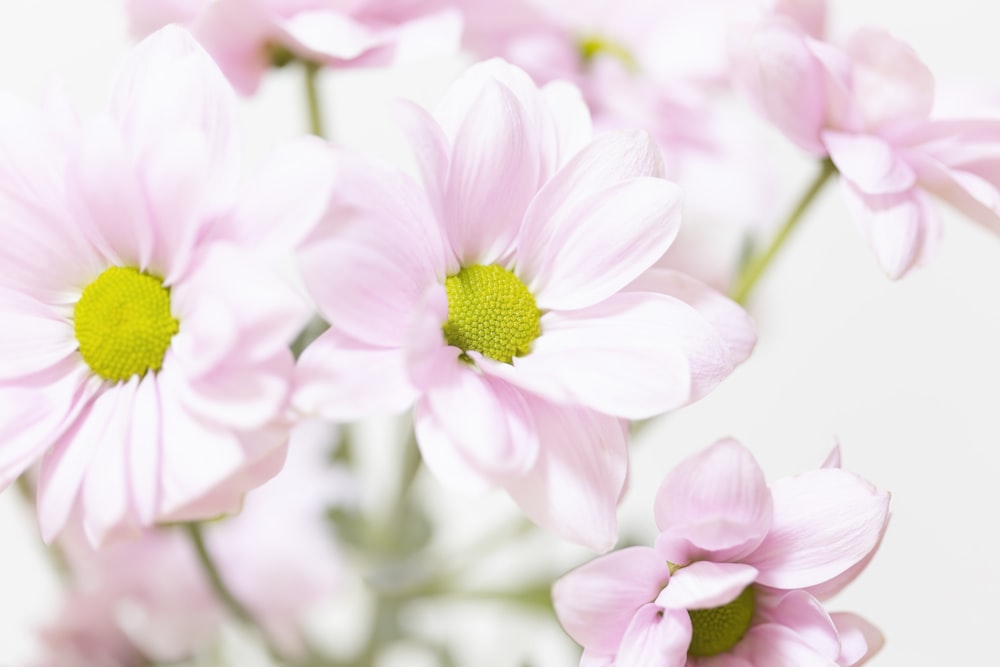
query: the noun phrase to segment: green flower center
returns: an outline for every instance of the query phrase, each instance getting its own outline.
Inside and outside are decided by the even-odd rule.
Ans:
[[[692,638],[688,651],[689,655],[699,657],[713,656],[731,650],[743,637],[749,628],[755,609],[754,589],[748,585],[733,602],[716,608],[699,610],[689,610],[692,627]]]
[[[629,72],[638,72],[639,68],[638,64],[631,52],[621,44],[597,35],[590,35],[579,38],[577,46],[581,61],[585,65],[590,65],[597,57],[602,55],[614,58],[623,64]]]
[[[446,342],[465,351],[476,351],[497,361],[512,363],[513,357],[526,355],[530,350],[530,345],[541,333],[539,309],[533,296],[524,284],[511,272],[497,265],[475,265],[462,268],[456,275],[448,277],[445,282],[448,301],[448,319],[443,326]]]
[[[135,375],[143,376],[149,370],[157,371],[162,367],[163,358],[172,338],[179,331],[179,321],[172,316],[169,288],[164,287],[162,279],[142,272],[134,268],[113,266],[107,269],[85,288],[73,311],[74,330],[81,355],[94,373],[109,381],[124,381]]]

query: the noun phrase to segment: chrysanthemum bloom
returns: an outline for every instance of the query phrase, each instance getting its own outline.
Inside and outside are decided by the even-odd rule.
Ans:
[[[235,95],[212,61],[184,31],[171,27],[148,39],[131,54],[116,84],[109,113],[81,125],[62,99],[51,100],[41,112],[4,99],[0,110],[0,284],[0,489],[40,458],[38,510],[43,537],[49,541],[61,528],[75,505],[93,542],[138,525],[208,517],[236,508],[244,491],[273,475],[283,461],[289,388],[293,363],[287,345],[308,312],[268,270],[278,248],[300,236],[326,205],[329,155],[323,142],[308,140],[282,148],[239,199]]]
[[[645,273],[674,238],[681,213],[678,187],[660,178],[658,151],[644,132],[609,133],[591,141],[589,116],[577,90],[562,82],[538,89],[524,72],[496,59],[473,67],[450,89],[435,121],[417,106],[408,107],[411,137],[423,169],[424,189],[402,172],[346,155],[331,218],[341,222],[334,233],[314,239],[301,253],[305,282],[332,327],[301,356],[295,402],[301,410],[339,421],[402,410],[416,402],[414,428],[426,463],[442,479],[464,486],[503,485],[532,519],[567,538],[603,550],[615,541],[615,508],[626,477],[625,431],[621,419],[647,418],[701,397],[748,355],[755,338],[744,311],[691,279],[672,272]]]
[[[173,21],[189,27],[240,93],[248,95],[254,92],[267,68],[294,58],[338,68],[383,65],[397,65],[423,58],[452,53],[458,49],[462,20],[456,10],[443,8],[443,0],[150,0],[125,0],[133,32],[141,37]]]
[[[170,527],[145,530],[138,539],[109,545],[93,551],[77,532],[69,529],[57,540],[69,568],[70,591],[59,613],[39,634],[46,658],[37,667],[137,667],[181,661],[196,655],[216,640],[226,612],[197,559],[194,546],[184,531]],[[328,529],[327,509],[354,501],[354,482],[343,469],[330,465],[329,456],[335,430],[320,423],[300,423],[292,433],[287,463],[275,477],[247,494],[245,506],[239,515],[203,525],[204,542],[228,589],[262,626],[270,641],[291,657],[305,654],[301,622],[313,606],[332,597],[338,591],[345,575],[339,551]]]
[[[769,488],[752,454],[735,440],[723,440],[682,463],[665,477],[655,500],[655,515],[660,534],[654,547],[632,547],[603,556],[569,573],[552,587],[556,614],[567,633],[585,648],[580,667],[747,667],[860,665],[883,645],[880,633],[866,621],[851,613],[828,613],[820,602],[843,588],[861,572],[875,552],[887,525],[889,496],[856,475],[840,469],[837,449],[823,468],[774,482]]]
[[[832,160],[840,174],[841,188],[850,211],[889,277],[897,279],[930,256],[940,236],[940,222],[929,195],[935,195],[1000,234],[1000,171],[996,170],[1000,153],[1000,124],[997,120],[936,118],[931,113],[935,103],[934,78],[912,49],[881,30],[865,29],[856,33],[842,49],[823,41],[786,17],[772,16],[734,31],[731,42],[736,81],[759,111],[804,150]]]

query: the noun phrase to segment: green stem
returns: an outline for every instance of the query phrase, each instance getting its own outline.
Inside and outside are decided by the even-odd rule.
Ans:
[[[837,171],[832,161],[828,158],[823,160],[820,171],[804,193],[769,245],[763,252],[751,257],[739,273],[736,283],[730,294],[731,299],[741,304],[745,304],[753,288],[785,243],[790,235],[825,184]]]
[[[313,134],[321,138],[326,136],[325,132],[318,84],[319,74],[323,67],[316,63],[307,61],[303,63],[305,74],[305,83],[309,120],[309,131]]]

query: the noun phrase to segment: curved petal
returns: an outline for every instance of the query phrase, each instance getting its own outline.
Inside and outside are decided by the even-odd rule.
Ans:
[[[734,440],[722,440],[678,465],[665,477],[658,490],[654,506],[656,522],[661,531],[686,537],[692,527],[697,530],[691,538],[696,546],[721,561],[740,558],[760,545],[772,524],[772,498],[762,471],[750,451]]]
[[[852,216],[873,249],[882,268],[891,279],[898,279],[927,258],[935,248],[940,235],[940,222],[937,214],[921,192],[915,189],[901,193],[878,195],[864,194],[845,178],[841,178],[841,189]]]
[[[608,551],[617,540],[616,508],[624,488],[627,475],[627,432],[620,420],[587,410],[553,404],[530,395],[525,397],[532,414],[540,449],[534,466],[525,474],[505,483],[506,489],[532,521],[564,538],[599,552]]]
[[[207,189],[216,204],[208,208],[214,210],[233,201],[239,174],[240,155],[238,134],[240,126],[238,121],[235,95],[211,58],[187,31],[175,26],[168,26],[147,38],[131,51],[116,80],[111,101],[111,112],[124,132],[126,143],[137,157],[143,155],[150,146],[159,144],[179,130],[195,131],[206,140],[208,152]]]
[[[883,635],[878,629],[862,617],[849,613],[835,613],[830,615],[840,637],[841,649],[837,664],[843,667],[859,667],[880,651],[885,642]]]
[[[836,667],[837,663],[816,652],[798,637],[794,631],[781,625],[769,623],[752,626],[738,646],[740,653],[747,656],[753,666]]]
[[[301,413],[319,415],[332,421],[343,422],[374,416],[398,413],[412,405],[417,396],[416,390],[410,382],[406,363],[406,352],[398,348],[382,348],[364,344],[335,329],[329,329],[305,349],[296,366],[293,404]]]
[[[1000,180],[994,181],[988,180],[976,174],[965,171],[958,167],[951,167],[928,158],[921,161],[918,168],[920,172],[920,185],[963,214],[996,233],[1000,233]]]
[[[834,622],[818,600],[804,591],[793,590],[772,599],[764,595],[758,596],[758,614],[768,622],[778,624],[790,629],[805,643],[818,653],[831,660],[836,660],[841,652],[840,640]]]
[[[559,207],[542,223],[549,228],[536,232],[546,243],[536,246],[522,238],[518,249],[517,272],[535,295],[539,308],[569,310],[591,306],[617,293],[666,252],[675,237],[680,224],[681,196],[678,186],[661,179],[642,176],[615,184],[580,199],[575,206]],[[526,262],[532,269],[520,266],[521,258],[530,252]]]
[[[160,471],[161,466],[162,436],[163,430],[159,394],[155,374],[148,374],[138,383],[132,408],[131,430],[126,437],[130,446],[128,450],[128,478],[131,489],[131,501],[140,525],[147,526],[153,524],[161,498]]]
[[[858,189],[867,194],[883,194],[904,192],[916,184],[916,174],[912,168],[887,141],[875,135],[851,134],[827,130],[822,133],[822,140],[828,151],[830,157],[843,177],[851,181]]]
[[[482,493],[495,486],[495,482],[475,467],[462,450],[454,445],[453,439],[434,414],[430,412],[425,403],[419,402],[415,406],[413,418],[415,434],[423,462],[436,478],[449,487],[466,494],[477,494]]]
[[[744,560],[761,571],[758,581],[764,585],[787,590],[817,585],[833,579],[869,555],[878,544],[889,517],[889,494],[879,490],[856,475],[838,469],[826,468],[779,480],[771,488],[774,505],[774,517],[770,531],[758,549]]]
[[[539,446],[532,415],[524,398],[517,389],[500,379],[481,374],[457,358],[437,369],[436,385],[427,388],[418,403],[421,414],[431,418],[439,425],[448,442],[437,445],[454,447],[475,468],[494,482],[503,482],[523,474],[531,468],[537,458]],[[416,424],[418,441],[424,449],[425,443],[420,442],[421,426]]]
[[[0,287],[0,315],[4,324],[0,328],[0,353],[2,357],[0,364],[0,381],[10,380],[47,370],[63,361],[78,349],[79,344],[74,335],[72,324],[62,317],[51,307],[39,302],[28,294]]]
[[[437,219],[443,219],[443,210],[448,174],[451,146],[443,131],[431,115],[422,107],[408,100],[397,100],[394,109],[397,123],[403,127],[420,171],[421,177]]]
[[[532,135],[527,113],[516,95],[502,83],[487,79],[455,136],[444,208],[444,221],[452,248],[462,264],[491,264],[508,255],[520,228],[526,210],[539,185],[539,163],[538,146]]]
[[[745,588],[754,582],[758,571],[754,567],[740,563],[697,561],[675,571],[668,584],[655,600],[656,604],[667,609],[674,610],[709,609],[727,604],[737,598]]]
[[[577,568],[555,582],[552,589],[552,598],[557,617],[567,634],[589,651],[608,654],[616,652],[628,626],[639,609],[653,600],[671,578],[666,564],[651,548],[637,546],[623,549],[598,558]]]
[[[578,404],[604,413],[629,419],[647,418],[690,402],[696,371],[704,382],[720,379],[732,371],[725,344],[702,317],[687,304],[666,295],[639,293],[620,293],[592,307],[578,311],[546,313],[542,318],[542,335],[534,341],[532,351],[524,357],[516,357],[511,365],[476,359],[485,370],[553,401]]]
[[[653,603],[643,607],[636,613],[625,633],[615,661],[616,667],[685,667],[687,659],[687,650],[691,641],[691,620],[686,610],[664,610]]]

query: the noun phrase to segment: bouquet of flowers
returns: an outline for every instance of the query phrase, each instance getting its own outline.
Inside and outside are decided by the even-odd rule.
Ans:
[[[975,333],[925,320],[933,336],[900,341],[881,315],[865,312],[861,334],[841,326],[858,294],[915,284],[916,303],[953,278],[932,272],[945,215],[966,220],[984,254],[1000,250],[1000,99],[984,86],[939,83],[914,49],[883,28],[834,28],[840,7],[822,0],[127,0],[112,10],[133,39],[101,111],[79,114],[67,88],[53,80],[35,101],[0,92],[0,486],[33,517],[28,539],[43,544],[60,593],[8,658],[30,667],[525,665],[600,667],[843,667],[920,660],[923,637],[892,634],[886,606],[840,611],[890,595],[868,574],[870,597],[831,599],[863,573],[883,543],[892,558],[891,510],[910,518],[921,501],[972,526],[992,523],[989,501],[935,485],[972,453],[984,483],[998,472],[980,432],[952,456],[910,451],[891,409],[831,438],[837,411],[870,408],[872,387],[893,395],[953,382],[952,365],[981,364],[972,374],[998,371],[996,313]],[[930,517],[902,538],[915,574],[950,559],[957,536],[934,532],[948,518]],[[844,368],[857,392],[821,393],[837,369],[805,361],[810,332],[842,359],[861,343],[885,363]],[[944,598],[919,581],[933,608],[966,605],[960,621],[933,621],[945,647],[989,628],[987,608]],[[269,103],[304,115],[277,136],[245,130],[240,115]],[[351,120],[377,115],[395,128],[389,157],[365,145]],[[858,255],[837,255],[824,242],[841,229]],[[792,430],[772,425],[804,404],[814,406]],[[913,416],[935,399],[906,403],[916,429],[939,423]],[[986,555],[967,563],[969,581],[988,576]],[[818,293],[780,299],[780,286],[816,288]],[[987,415],[999,397],[992,381],[980,399]],[[830,226],[809,228],[824,197]],[[373,100],[369,75],[390,77]],[[261,159],[242,157],[265,137]],[[976,662],[985,642],[960,658]],[[892,592],[913,595],[910,578]]]

